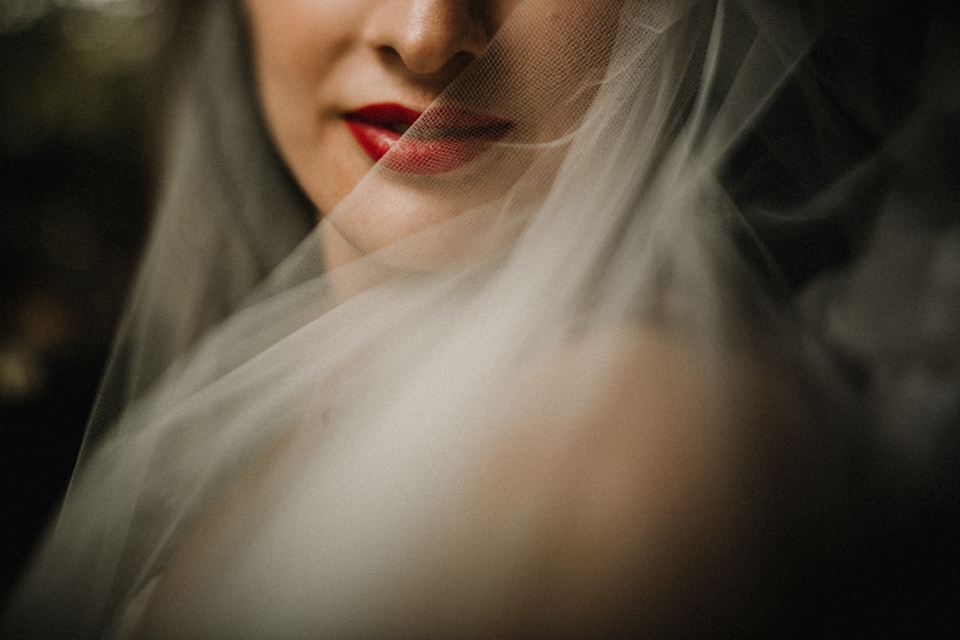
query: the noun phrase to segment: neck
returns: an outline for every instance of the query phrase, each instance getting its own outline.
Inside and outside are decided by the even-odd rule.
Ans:
[[[319,241],[322,252],[324,265],[336,303],[340,304],[383,281],[392,270],[377,261],[369,259],[361,260],[364,256],[358,249],[346,240],[333,224],[323,220],[320,226]]]

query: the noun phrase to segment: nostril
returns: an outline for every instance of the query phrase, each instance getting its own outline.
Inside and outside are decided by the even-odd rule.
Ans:
[[[371,32],[372,42],[386,58],[401,62],[406,69],[418,75],[431,75],[453,71],[458,72],[484,51],[489,41],[487,24],[484,18],[471,8],[467,0],[409,0],[388,5],[388,9],[374,17]]]
[[[406,66],[412,71],[419,74],[435,74],[451,67],[462,68],[478,55],[463,45],[465,39],[455,40],[449,36],[445,38],[439,35],[425,35],[401,44],[397,50],[400,57]]]
[[[418,76],[436,76],[451,77],[457,74],[472,62],[478,56],[463,51],[459,51],[451,55],[428,51],[421,51],[413,52],[388,46],[380,47],[380,56],[388,66],[401,68]]]

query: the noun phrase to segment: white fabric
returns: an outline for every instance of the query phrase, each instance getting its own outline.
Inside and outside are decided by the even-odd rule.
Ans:
[[[565,396],[563,412],[590,415],[610,378],[604,374],[636,327],[662,327],[702,357],[696,367],[707,381],[722,381],[747,353],[794,354],[798,332],[733,245],[734,231],[750,228],[716,173],[800,64],[817,34],[799,4],[753,0],[623,1],[612,47],[601,37],[586,37],[575,64],[556,59],[530,35],[541,27],[543,0],[528,0],[517,9],[484,53],[437,100],[505,117],[531,107],[557,126],[548,135],[520,127],[474,162],[478,169],[450,176],[403,177],[380,165],[293,250],[304,226],[303,207],[279,174],[248,166],[220,173],[228,155],[268,163],[269,150],[250,99],[211,115],[185,99],[176,134],[201,146],[227,123],[244,133],[231,153],[211,158],[183,143],[168,160],[174,177],[160,213],[138,290],[78,468],[60,515],[12,609],[13,628],[32,628],[38,637],[99,637],[115,632],[126,638],[174,554],[232,488],[246,501],[234,523],[216,531],[216,579],[160,625],[161,637],[276,638],[444,634],[486,635],[510,602],[486,601],[523,571],[527,525],[540,504],[536,491],[515,498],[526,507],[504,513],[495,537],[469,548],[461,565],[444,565],[444,532],[463,534],[452,515],[469,500],[473,471],[538,409],[533,391],[553,361],[570,352],[579,372]],[[331,273],[323,273],[320,247],[329,231],[404,214],[404,207],[431,208],[440,222]],[[206,51],[237,75],[236,18],[228,3],[214,2],[205,17]],[[419,602],[416,586],[443,570],[464,572],[466,605],[451,588],[448,614]],[[570,418],[543,437],[543,451],[563,450],[585,421]],[[739,434],[705,433],[702,441],[750,450]],[[193,163],[213,167],[207,179],[197,179]],[[243,75],[224,81],[245,92]],[[571,69],[571,77],[551,76],[550,69]],[[797,453],[795,472],[802,473],[805,453]],[[265,178],[243,185],[250,171]]]

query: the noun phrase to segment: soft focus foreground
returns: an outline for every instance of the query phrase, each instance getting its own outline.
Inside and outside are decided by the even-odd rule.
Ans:
[[[854,489],[868,487],[864,493],[872,497],[870,500],[862,500],[847,512],[850,522],[848,528],[863,534],[862,544],[841,548],[842,536],[825,535],[827,545],[806,557],[822,560],[825,566],[811,567],[809,571],[778,572],[774,566],[761,567],[765,575],[774,586],[773,592],[793,595],[795,591],[802,597],[797,598],[796,619],[788,635],[802,636],[806,633],[815,636],[857,637],[857,636],[877,637],[879,631],[897,630],[898,632],[913,629],[916,637],[931,637],[929,630],[936,628],[938,622],[949,623],[956,609],[951,607],[957,603],[956,576],[947,570],[945,561],[955,555],[954,545],[949,542],[951,533],[956,531],[956,493],[949,482],[955,475],[942,473],[944,469],[953,469],[951,456],[954,431],[951,426],[957,424],[949,421],[956,417],[955,404],[950,404],[957,390],[955,372],[957,359],[953,355],[956,353],[955,344],[944,339],[930,341],[937,348],[936,352],[920,349],[920,374],[931,374],[936,385],[921,383],[919,392],[910,385],[916,378],[908,365],[914,362],[914,354],[905,348],[911,347],[912,342],[903,338],[912,334],[918,326],[924,336],[929,329],[907,312],[893,327],[872,322],[875,319],[897,318],[891,311],[894,307],[909,307],[909,310],[923,310],[922,318],[953,318],[949,315],[952,308],[948,303],[953,298],[949,292],[956,291],[950,236],[929,230],[930,236],[938,237],[936,245],[946,247],[934,253],[946,257],[936,263],[938,278],[932,282],[944,286],[931,290],[929,296],[936,305],[909,304],[916,296],[927,295],[918,284],[926,281],[922,273],[906,278],[902,282],[896,276],[908,271],[911,262],[918,262],[926,254],[922,249],[911,249],[911,234],[918,234],[910,225],[898,225],[896,218],[890,218],[890,207],[878,209],[888,224],[876,225],[873,240],[859,238],[856,244],[865,243],[852,256],[853,266],[835,278],[808,290],[811,295],[806,296],[813,303],[810,314],[819,324],[812,338],[834,358],[824,368],[836,367],[836,382],[839,388],[848,383],[868,407],[863,413],[869,413],[873,409],[878,415],[875,420],[884,427],[889,422],[891,428],[880,434],[891,437],[876,438],[881,444],[890,444],[890,451],[880,451],[880,461],[889,462],[892,469],[879,469],[867,464],[869,472],[858,478],[860,485],[840,476],[834,477],[828,471],[831,454],[843,456],[843,461],[855,467],[860,460],[856,456],[847,456],[850,451],[839,445],[833,449],[827,445],[841,444],[845,433],[852,440],[862,438],[866,443],[872,439],[856,431],[858,425],[852,420],[843,424],[850,431],[832,430],[831,436],[817,441],[825,444],[822,451],[814,448],[803,450],[818,453],[816,467],[823,471],[823,483],[836,482],[840,494],[847,495],[848,490],[852,499],[857,497]],[[69,140],[59,143],[65,148],[76,145],[82,149],[108,149],[104,157],[117,158],[139,129],[128,124],[131,120],[110,112],[109,104],[137,105],[137,99],[127,99],[123,89],[114,100],[103,99],[103,95],[114,95],[100,92],[101,85],[88,79],[96,77],[128,78],[115,85],[135,87],[137,82],[129,79],[135,77],[127,72],[149,69],[150,44],[142,55],[128,45],[132,42],[161,42],[141,35],[129,38],[116,34],[135,33],[137,28],[130,25],[153,23],[162,37],[163,21],[162,14],[153,14],[146,23],[139,21],[150,16],[149,6],[143,3],[109,2],[108,3],[84,3],[83,6],[61,8],[51,15],[44,13],[53,8],[49,3],[4,3],[3,25],[10,25],[11,37],[27,37],[23,34],[44,33],[43,28],[57,36],[52,41],[66,43],[69,53],[64,82],[76,83],[64,91],[51,91],[55,98],[49,100],[50,105],[68,104],[64,111],[48,110],[44,91],[34,90],[32,83],[45,76],[39,72],[24,72],[27,89],[23,93],[36,102],[32,108],[29,104],[22,111],[38,118],[50,116],[46,122],[53,122],[47,129],[36,127],[36,131],[53,131],[47,136],[33,135],[34,129],[17,125],[11,129],[27,133],[21,136],[21,148],[27,149],[22,140]],[[568,586],[577,582],[568,580],[565,571],[573,570],[576,577],[576,564],[567,550],[584,550],[583,539],[596,540],[603,547],[604,537],[609,531],[602,526],[603,513],[618,515],[616,486],[610,492],[590,492],[594,480],[606,481],[608,470],[625,469],[627,471],[636,471],[629,454],[621,467],[616,466],[622,454],[630,452],[630,444],[637,444],[640,455],[652,455],[654,464],[648,467],[653,476],[640,478],[644,484],[670,478],[671,473],[687,466],[680,464],[671,468],[669,455],[650,454],[659,444],[667,451],[671,449],[670,438],[658,440],[656,431],[649,433],[650,441],[630,440],[630,433],[620,433],[615,427],[599,435],[607,436],[574,442],[589,445],[582,450],[572,449],[585,455],[561,455],[545,466],[548,477],[561,480],[556,485],[557,491],[544,496],[543,523],[567,523],[572,515],[579,528],[571,530],[558,527],[556,537],[533,541],[534,548],[555,550],[555,554],[542,553],[548,561],[556,557],[556,564],[548,562],[543,576],[556,579],[534,582],[534,586],[544,588],[529,595],[533,604],[561,601],[571,604],[564,612],[570,618],[562,622],[578,621],[577,608],[583,601],[609,602],[603,580],[597,582],[595,589],[579,590]],[[47,285],[52,294],[34,299],[30,294],[34,289],[42,289],[43,279],[20,276],[13,270],[10,305],[5,305],[4,313],[10,315],[10,356],[5,360],[10,398],[18,398],[21,407],[29,407],[28,398],[46,399],[47,406],[64,406],[50,391],[44,391],[43,378],[50,379],[51,362],[72,352],[70,345],[105,344],[107,332],[71,321],[71,317],[84,318],[84,322],[99,316],[84,306],[97,299],[93,293],[111,289],[109,282],[84,285],[77,279],[71,280],[71,275],[50,275],[50,281],[57,285]],[[114,272],[103,257],[108,255],[132,255],[125,252],[135,243],[118,240],[124,251],[109,249],[107,239],[113,236],[97,230],[111,228],[111,232],[134,221],[133,212],[137,211],[137,206],[111,205],[111,193],[136,182],[125,177],[130,167],[138,165],[127,160],[102,161],[107,170],[103,173],[110,176],[102,182],[108,185],[99,193],[95,185],[100,184],[90,167],[99,165],[89,159],[98,157],[95,153],[82,155],[86,173],[75,179],[84,184],[83,197],[78,202],[87,202],[86,197],[91,203],[86,209],[83,205],[51,205],[49,208],[23,206],[21,216],[10,216],[12,228],[25,230],[9,235],[11,242],[21,237],[25,247],[30,241],[40,247],[34,254],[24,250],[24,255],[45,256],[43,260],[34,260],[34,264],[59,264],[64,273],[88,273],[92,283],[96,278],[107,279]],[[548,445],[556,442],[549,438],[539,438],[537,420],[521,423],[522,427],[529,427],[529,441],[508,439],[503,447],[505,455],[495,455],[494,460],[502,462],[502,466],[493,465],[488,475],[480,474],[481,481],[475,492],[493,507],[489,518],[485,512],[464,514],[465,523],[455,522],[450,528],[455,532],[475,533],[481,537],[486,529],[497,529],[497,516],[508,515],[514,507],[525,516],[527,512],[517,503],[517,488],[523,489],[525,480],[530,480],[534,487],[543,487],[536,473],[543,469],[525,466],[525,460],[549,452],[549,446],[541,446],[541,441],[549,440]],[[280,428],[290,427],[283,409],[290,406],[303,410],[305,416],[319,419],[321,424],[337,417],[330,407],[305,407],[302,398],[316,399],[313,395],[304,395],[289,405],[266,393],[261,400],[251,393],[226,394],[220,398],[222,405],[210,405],[213,416],[232,427],[236,421],[228,419],[231,411],[239,412],[244,407],[251,408],[250,433],[258,434],[265,430],[262,416],[268,401],[276,401],[278,409],[272,414],[278,417]],[[683,360],[677,357],[676,350],[666,349],[658,352],[666,355],[657,360],[656,349],[643,350],[643,361],[660,363],[651,380],[638,379],[637,388],[648,389],[657,401],[678,400],[664,409],[664,416],[678,420],[679,425],[670,423],[672,427],[683,427],[684,410],[698,406],[696,393],[686,402],[682,384],[663,389],[656,385],[670,379],[669,372]],[[254,569],[251,574],[258,578],[248,583],[255,586],[254,603],[264,603],[263,594],[266,593],[259,581],[265,574],[276,578],[280,588],[277,593],[288,595],[275,601],[292,606],[304,592],[294,578],[299,570],[308,587],[313,579],[323,573],[312,570],[299,556],[293,563],[281,564],[272,573],[258,570],[257,557],[251,554],[238,554],[238,560]],[[453,573],[447,578],[458,583],[465,574],[458,569],[472,566],[487,568],[492,566],[514,567],[516,564],[487,562],[486,550],[469,537],[461,542],[455,535],[443,540],[455,560],[453,562],[441,562],[440,567]],[[780,491],[780,486],[772,483],[767,487],[773,510],[759,523],[761,529],[781,520],[780,524],[791,527],[817,521],[807,512],[791,509],[791,501]],[[704,466],[704,474],[691,477],[693,506],[722,504],[724,473],[712,473],[709,465]],[[287,342],[288,352],[275,359],[286,370],[299,356],[306,362],[300,363],[303,367],[320,365],[325,359],[330,359],[329,349],[319,349],[320,343]],[[302,513],[276,505],[285,503],[276,500],[264,500],[265,514],[276,511],[276,517],[265,519],[275,525],[302,514],[316,518],[318,522],[306,521],[308,532],[320,531],[315,525],[329,522],[344,524],[345,519],[324,519],[311,506]],[[375,534],[378,526],[384,529],[388,540],[397,539],[397,531],[389,527],[389,508],[368,510],[364,515],[370,517],[374,526],[357,526],[357,536],[343,526],[344,539],[354,544],[356,537]],[[37,160],[35,200],[44,201],[58,192],[53,186],[73,184],[46,165],[41,165]],[[669,492],[662,502],[651,505],[656,512],[659,507],[668,507],[662,511],[681,522],[687,522],[688,515],[697,524],[701,520],[707,529],[711,522],[709,508],[692,509],[689,515],[682,509],[683,501],[669,499]],[[432,468],[437,459],[428,455],[429,445],[437,446],[440,441],[430,439],[421,421],[411,418],[413,443],[418,437],[425,445],[412,459],[425,463],[409,465],[413,470]],[[818,473],[810,473],[799,464],[799,459],[788,459],[791,464],[778,465],[775,457],[760,452],[764,460],[787,476],[783,480],[795,479],[796,482],[813,487]],[[561,393],[557,397],[547,394],[541,399],[546,410],[564,406],[561,401],[571,402],[570,398],[582,393],[582,366],[569,373],[569,393]],[[40,486],[32,476],[44,469],[19,453],[26,449],[13,446],[4,448],[16,456],[21,465],[30,467],[30,472],[8,463],[9,473],[14,474],[28,487]],[[186,427],[183,434],[174,434],[169,441],[194,453],[194,449],[188,446],[189,440],[181,437],[184,434],[196,434],[200,427],[210,424],[202,405],[195,409],[194,421],[184,420]],[[423,597],[427,603],[444,602],[444,598],[451,598],[457,604],[457,595],[444,590],[446,582],[439,579],[431,592],[427,584],[426,594],[408,593],[404,589],[395,592],[404,598]],[[901,438],[902,435],[918,436],[916,429],[905,430],[896,427],[911,426],[913,418],[920,420],[919,425],[935,426],[939,423],[930,419],[930,409],[945,417],[942,432],[935,432],[931,437]],[[926,200],[913,197],[925,189],[901,189],[902,204],[908,222],[919,218],[920,207]],[[816,258],[815,262],[821,262],[826,252],[822,244],[813,243],[812,247],[802,247],[802,237],[794,232],[782,233],[787,246],[799,254],[799,246]],[[61,224],[61,226],[42,222],[54,212],[62,216],[62,211],[93,211],[87,223]],[[268,629],[277,630],[277,625],[270,625],[270,618],[250,607],[231,607],[226,618],[231,624],[244,624],[238,613],[249,614]],[[170,484],[165,474],[168,469],[175,480],[182,481],[190,491],[196,486],[188,475],[177,475],[176,465],[158,464],[157,486],[165,491]],[[705,598],[713,607],[723,601],[716,594],[732,597],[735,591],[729,580],[721,580]],[[906,144],[914,139],[905,135],[900,155],[907,156],[911,167],[923,156],[923,145]],[[610,504],[601,503],[599,518],[584,517],[589,509],[583,509],[578,497],[586,496],[587,502],[599,496],[610,500]],[[425,408],[435,410],[449,395],[436,389],[446,390],[440,383],[450,383],[446,379],[437,381],[436,388],[422,384],[423,389],[435,391],[436,398],[423,401]],[[316,486],[314,482],[283,483],[280,494],[287,501],[296,496],[294,488]],[[174,393],[167,407],[161,406],[155,411],[158,423],[172,414],[168,410],[182,405]],[[88,109],[83,97],[88,91],[98,95],[106,111]],[[790,407],[789,394],[780,392],[775,385],[768,395],[781,401],[773,404],[785,410]],[[128,454],[137,452],[135,447],[116,457],[120,464],[128,464],[135,474],[141,469]],[[757,180],[764,190],[760,200],[765,202],[774,190],[774,179]],[[57,447],[74,448],[71,439],[63,434],[50,434]],[[380,447],[372,448],[398,468],[394,450]],[[274,380],[261,380],[258,372],[247,371],[258,384],[250,386],[260,392]],[[350,481],[357,466],[349,464],[351,458],[337,458]],[[84,525],[91,520],[92,510],[85,507],[77,509],[77,520]],[[10,434],[24,434],[28,422],[18,418],[9,430]],[[29,183],[16,172],[11,172],[10,182],[23,191]],[[803,146],[783,141],[774,146],[777,151],[795,151]],[[553,620],[529,619],[529,629],[541,630]],[[551,423],[543,427],[561,426],[568,416],[560,410]],[[61,417],[44,420],[43,429],[48,425],[67,425],[70,421]],[[394,259],[398,253],[402,259],[420,255],[416,251],[397,251],[385,256]],[[796,266],[789,251],[781,266],[789,273]],[[399,394],[412,405],[410,416],[418,408],[415,394]],[[289,625],[291,619],[280,607],[270,612]],[[216,468],[211,458],[203,457],[199,470],[201,475],[207,468]],[[900,247],[907,247],[905,268],[897,261]],[[167,576],[176,576],[177,560],[173,559],[167,567]],[[313,345],[319,357],[307,357],[308,352],[296,347]],[[893,189],[881,175],[874,176],[884,191]],[[559,384],[544,385],[548,389],[567,389],[563,384],[565,376],[559,375]],[[423,323],[412,322],[418,330],[409,332],[412,339],[423,333]],[[385,405],[382,417],[395,419],[397,412]],[[72,390],[80,389],[82,385],[67,377],[64,384]],[[927,393],[931,389],[944,399],[931,404]],[[850,202],[841,203],[844,211],[851,213],[860,209]],[[136,112],[140,122],[148,121],[144,104]],[[949,126],[943,128],[923,123],[942,134],[957,130]],[[347,483],[348,487],[364,489],[370,481]],[[407,381],[410,377],[404,375],[391,376],[390,383]],[[601,408],[617,407],[616,397],[611,402],[597,402]],[[432,553],[444,552],[443,545],[428,546],[427,551]],[[306,612],[318,615],[316,603],[307,603]],[[122,288],[123,277],[118,266],[114,281]],[[225,582],[214,574],[206,577],[221,587]],[[467,599],[466,607],[476,613],[476,599]],[[939,153],[930,156],[939,163],[951,167]],[[599,553],[598,560],[616,564],[617,560]],[[22,150],[23,158],[40,157],[42,154]],[[259,639],[269,634],[257,634],[247,626],[246,634]],[[696,308],[709,306],[710,300],[696,299]],[[268,551],[287,547],[270,543],[262,547]],[[201,614],[215,613],[216,609],[208,602]],[[350,208],[341,209],[341,215],[334,222],[349,221],[349,217],[342,214]],[[189,606],[202,601],[189,597],[181,599]],[[699,359],[693,358],[696,363],[686,368],[693,371],[701,369]],[[386,464],[374,464],[369,467],[379,472],[388,467]],[[915,478],[911,477],[909,470],[930,471]],[[45,460],[52,459],[48,449],[38,448]],[[191,546],[188,541],[180,547],[180,553],[189,553]],[[878,107],[866,96],[860,106]],[[53,158],[70,157],[61,151],[50,152]],[[697,425],[702,416],[692,415],[687,422]],[[42,500],[31,500],[39,509],[50,503]],[[847,185],[839,191],[847,196],[855,191]],[[543,266],[541,257],[527,264],[527,266]],[[475,591],[483,597],[485,585],[481,581]],[[397,358],[406,367],[416,358]],[[92,131],[108,131],[102,138],[94,138]],[[309,463],[319,461],[320,457],[311,455],[304,456]],[[903,460],[896,455],[905,451],[914,455]],[[826,394],[822,396],[822,407],[831,407]],[[423,492],[410,492],[403,497],[426,496]],[[594,629],[593,620],[587,619],[584,625],[588,630]],[[357,418],[356,424],[376,424],[376,422]],[[410,296],[398,296],[398,304],[410,301]],[[374,314],[358,314],[358,319],[370,320]],[[200,561],[187,565],[195,571],[202,566]],[[399,479],[406,478],[405,469],[396,469]],[[736,377],[723,367],[735,388]],[[521,282],[527,282],[532,276],[529,269],[524,270],[525,278]],[[410,440],[404,437],[393,443],[403,443],[409,448]],[[191,458],[189,455],[172,458],[173,463]],[[704,545],[700,549],[708,557],[712,547]],[[199,557],[208,560],[215,555],[204,551]],[[116,482],[114,488],[125,488],[130,482]],[[475,392],[474,384],[456,387]],[[83,114],[106,113],[106,116],[79,117]],[[441,306],[450,296],[439,296],[437,304]],[[790,448],[789,438],[775,444]],[[59,113],[70,113],[71,117],[58,121]],[[935,212],[955,213],[956,209],[942,210],[935,206]],[[584,223],[581,215],[570,219],[573,223]],[[250,340],[236,340],[233,344],[250,345]],[[433,313],[425,313],[419,320],[435,318]],[[73,373],[83,369],[72,364],[67,365]],[[803,625],[809,623],[817,630],[809,633]],[[385,573],[374,565],[377,577],[384,577]],[[483,359],[461,359],[451,361],[477,362]],[[877,279],[873,276],[890,272],[893,275]],[[341,491],[331,491],[330,496],[345,496]],[[627,375],[615,376],[617,382],[628,379]],[[600,387],[605,390],[615,390],[615,384]],[[456,416],[462,417],[462,407],[456,406]],[[190,596],[190,584],[180,595]],[[742,447],[734,447],[739,455],[747,452]],[[537,416],[549,415],[549,411],[535,411]],[[834,566],[828,562],[835,558],[843,560]],[[4,83],[4,92],[17,83]],[[828,510],[823,503],[817,505],[820,512]],[[183,622],[186,616],[174,616],[173,620]],[[941,463],[931,452],[943,454]],[[569,203],[573,198],[560,198],[558,202]],[[934,337],[951,335],[949,332],[932,334]],[[890,486],[873,487],[871,484],[889,483]],[[337,562],[343,554],[333,554],[332,559]],[[85,220],[79,212],[71,219]],[[657,554],[654,561],[663,561],[664,555]],[[342,340],[330,340],[335,345],[344,345]],[[494,344],[503,345],[510,342],[491,340]],[[278,559],[267,553],[266,560],[273,561]],[[756,610],[762,610],[763,605],[753,602]],[[298,453],[309,452],[308,448],[297,448]],[[670,541],[683,545],[682,537]],[[743,455],[734,456],[738,462],[746,459]],[[373,311],[384,307],[371,303]],[[760,379],[764,370],[761,368],[755,374]],[[77,595],[82,589],[74,588],[71,595]],[[951,103],[945,99],[943,108],[951,107]],[[665,570],[667,578],[674,575],[673,571]],[[389,368],[377,368],[377,372],[391,371]],[[104,30],[95,25],[113,25]],[[99,326],[105,327],[111,320],[104,320]],[[329,585],[329,575],[324,575],[325,585]],[[523,538],[508,537],[510,543]],[[451,349],[460,343],[450,340]],[[381,194],[379,189],[371,189],[370,193]],[[523,435],[523,429],[509,430]],[[214,592],[214,589],[202,589],[202,593]],[[56,602],[57,608],[62,609],[63,601]],[[585,154],[589,158],[599,157],[598,154]],[[832,493],[828,486],[823,494],[830,495]],[[947,578],[938,586],[937,578]],[[840,61],[850,63],[849,55]],[[484,349],[480,353],[486,355],[492,350]],[[378,356],[387,350],[374,350]],[[626,498],[636,497],[628,490]],[[370,558],[369,554],[358,554],[359,557]],[[305,379],[320,379],[306,374]],[[200,585],[205,576],[199,572]],[[706,620],[708,617],[702,611],[698,613]],[[836,241],[836,233],[827,238]],[[616,420],[605,426],[617,426]],[[546,243],[556,250],[556,243]],[[515,452],[529,452],[526,457]],[[385,486],[392,488],[395,486],[385,481]],[[212,355],[222,357],[211,348]],[[749,398],[749,394],[732,394]],[[850,89],[851,96],[860,93]],[[363,207],[356,208],[356,211],[365,212]],[[580,241],[586,234],[576,235]],[[24,31],[33,22],[34,28]],[[59,487],[59,480],[50,480]],[[355,327],[349,326],[348,336]],[[929,447],[911,446],[918,443]],[[225,634],[232,639],[240,636]],[[112,34],[106,40],[101,35]],[[709,500],[713,495],[721,500]],[[521,608],[527,601],[515,605]],[[825,381],[832,379],[824,373]],[[247,532],[243,527],[237,528],[241,532]],[[858,553],[848,554],[851,548]],[[70,458],[70,450],[63,457]],[[83,545],[85,552],[91,545]],[[662,591],[653,589],[661,597]],[[805,169],[802,159],[798,164]],[[59,243],[49,238],[60,238]],[[610,373],[621,373],[617,368]],[[73,67],[85,69],[82,73]],[[490,552],[496,558],[496,549]],[[429,247],[437,243],[426,242]],[[402,261],[387,262],[409,264]],[[310,296],[304,298],[312,304]],[[826,523],[829,519],[819,515]],[[579,577],[590,578],[587,573]],[[821,201],[814,205],[825,206]],[[325,385],[324,390],[334,391]],[[947,330],[957,325],[947,325]],[[96,369],[96,364],[91,364],[91,369]],[[864,452],[866,458],[872,451]],[[70,295],[76,295],[76,303]],[[219,447],[211,447],[215,453]],[[588,489],[581,495],[580,489]],[[809,578],[808,582],[797,578]],[[405,607],[404,611],[416,611]],[[96,352],[91,346],[89,353]],[[915,619],[923,618],[922,624]],[[952,183],[937,183],[949,186]],[[924,383],[928,378],[919,378]],[[311,414],[308,409],[317,409]],[[554,435],[552,430],[545,435]],[[902,441],[911,447],[902,446]],[[357,374],[361,382],[365,379]],[[64,463],[64,469],[68,468],[68,463]],[[689,545],[697,544],[695,539]],[[770,133],[769,129],[760,133]],[[550,296],[545,296],[548,300],[553,300]],[[93,383],[93,375],[88,378]],[[230,438],[231,443],[238,439]]]

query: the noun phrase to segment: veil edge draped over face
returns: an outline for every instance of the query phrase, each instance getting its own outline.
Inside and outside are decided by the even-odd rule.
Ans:
[[[917,203],[915,158],[953,162],[929,143],[933,121],[955,136],[956,98],[912,96],[914,128],[843,85],[843,71],[831,66],[831,12],[812,2],[597,0],[596,7],[616,7],[614,28],[596,39],[556,29],[537,0],[523,1],[484,52],[446,90],[343,201],[314,226],[316,215],[266,131],[254,91],[242,12],[232,0],[210,0],[200,14],[195,50],[172,112],[164,185],[151,238],[63,509],[10,607],[4,632],[17,637],[127,637],[146,619],[161,637],[246,638],[409,634],[522,635],[567,623],[584,635],[601,628],[620,633],[735,635],[765,629],[815,571],[853,546],[885,437],[921,419],[918,399],[939,393],[939,425],[956,416],[956,377],[905,389],[887,345],[907,332],[862,317],[902,291],[867,285],[873,257],[893,250],[884,235],[898,202]],[[473,110],[512,125],[456,171],[398,171],[404,146],[440,135],[433,120],[446,110]],[[920,229],[918,243],[936,247],[938,287],[954,292],[955,234],[936,241]],[[610,552],[580,563],[572,555],[607,515],[623,526],[623,539],[596,543]],[[960,325],[945,293],[923,298],[940,337]],[[903,463],[940,479],[949,460],[930,455]],[[955,228],[955,207],[921,202],[940,228]],[[893,172],[891,199],[873,202],[863,193]],[[169,617],[150,608],[183,575]],[[926,487],[893,474],[888,490],[910,496]],[[794,261],[796,239],[836,241]],[[360,257],[332,266],[330,247],[347,245]],[[876,388],[852,379],[850,362],[876,373]],[[610,451],[636,454],[621,468]],[[884,389],[893,389],[888,406],[874,401]],[[954,191],[932,178],[948,202]],[[943,427],[936,443],[956,437]]]

